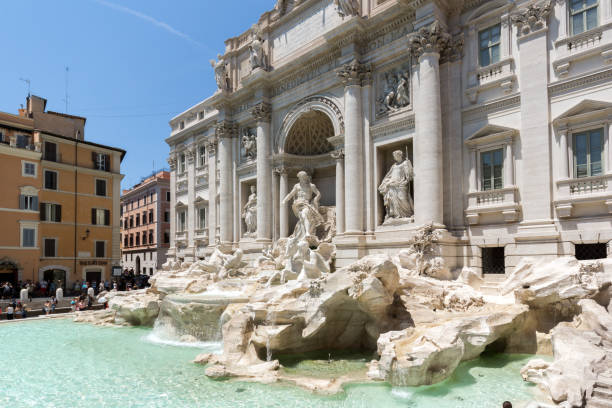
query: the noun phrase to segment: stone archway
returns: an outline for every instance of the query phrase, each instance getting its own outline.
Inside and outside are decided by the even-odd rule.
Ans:
[[[1,259],[0,260],[0,283],[9,281],[14,287],[18,282],[19,267],[18,263],[6,257]]]
[[[331,119],[324,113],[320,111],[314,110],[302,114],[294,123],[287,136],[283,149],[285,153],[301,156],[316,156],[330,152],[334,149],[328,139],[334,136],[334,128]]]

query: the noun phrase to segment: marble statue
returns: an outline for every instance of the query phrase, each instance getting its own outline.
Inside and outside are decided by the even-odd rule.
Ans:
[[[412,217],[414,213],[413,201],[410,194],[410,182],[413,177],[413,170],[411,162],[408,159],[404,160],[404,153],[400,150],[392,152],[395,162],[390,168],[379,187],[379,191],[383,198],[386,212],[385,221],[386,222],[392,219],[400,219]]]
[[[222,55],[217,55],[218,61],[210,60],[211,66],[213,67],[215,75],[215,79],[218,87],[221,90],[229,90],[230,86],[229,85],[229,76],[228,78],[226,63]]]
[[[244,148],[245,152],[245,156],[250,159],[255,159],[257,154],[257,150],[256,135],[251,134],[250,129],[245,129],[242,136],[241,143]]]
[[[250,55],[249,60],[251,68],[251,72],[257,68],[261,68],[265,70],[267,65],[266,60],[266,56],[264,52],[263,42],[256,33],[256,35],[249,48],[250,50]]]
[[[283,199],[283,205],[287,205],[291,199],[294,199],[292,206],[293,213],[298,218],[298,222],[293,233],[290,238],[293,241],[298,242],[305,239],[313,239],[317,242],[315,234],[316,228],[324,222],[323,218],[319,212],[319,202],[321,195],[317,187],[311,182],[310,177],[305,171],[300,171],[297,175],[299,181],[293,188],[289,194]]]
[[[245,235],[247,237],[251,237],[255,236],[257,228],[257,201],[256,186],[252,185],[250,188],[251,193],[249,196],[248,200],[243,209],[242,218],[244,219],[247,229]]]
[[[341,17],[348,17],[352,16],[359,15],[360,4],[358,0],[333,0]]]

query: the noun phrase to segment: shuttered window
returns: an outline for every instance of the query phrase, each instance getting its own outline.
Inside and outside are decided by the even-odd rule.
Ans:
[[[42,203],[40,207],[40,220],[43,221],[57,222],[61,222],[61,205],[58,204]]]
[[[91,213],[91,221],[92,225],[103,225],[107,226],[110,225],[110,210],[104,209],[102,209],[92,208]]]
[[[57,145],[54,143],[48,142],[44,142],[44,154],[43,156],[44,160],[56,162],[57,160]]]
[[[24,195],[20,195],[19,198],[20,205],[19,208],[25,210],[38,211],[38,197],[34,196]]]
[[[96,241],[95,244],[95,257],[98,258],[104,258],[105,256],[105,241]]]
[[[52,190],[56,190],[58,189],[57,184],[57,173],[53,171],[45,170],[44,175],[44,188],[47,189]]]
[[[35,248],[36,244],[35,240],[36,230],[32,228],[23,228],[22,231],[22,247]]]
[[[104,171],[110,171],[110,156],[105,154],[94,152],[92,152],[92,158],[94,169]]]
[[[47,257],[56,257],[56,240],[52,238],[45,238],[44,241],[44,256]]]
[[[97,196],[106,196],[106,180],[100,179],[96,179],[95,183],[95,192]]]

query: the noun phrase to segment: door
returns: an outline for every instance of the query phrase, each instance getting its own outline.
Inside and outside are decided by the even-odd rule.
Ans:
[[[18,272],[16,268],[4,267],[0,267],[0,284],[7,282],[11,283],[14,287],[17,285],[18,281]]]
[[[101,271],[89,271],[91,272],[86,272],[86,281],[90,283],[90,284],[95,281],[96,282],[100,282],[102,278],[102,274]]]
[[[56,287],[59,287],[61,282],[61,286],[65,291],[66,285],[66,273],[64,270],[54,269],[45,271],[43,277],[48,283],[55,282]]]

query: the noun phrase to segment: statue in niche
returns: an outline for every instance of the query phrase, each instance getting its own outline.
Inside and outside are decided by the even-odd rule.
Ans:
[[[379,187],[379,191],[383,198],[386,213],[385,218],[385,223],[391,220],[403,219],[407,219],[413,216],[414,212],[413,201],[410,194],[410,181],[414,178],[412,165],[409,159],[404,160],[404,154],[401,150],[393,151],[393,157],[395,161],[387,173]]]
[[[250,52],[249,63],[250,61],[251,71],[255,70],[257,68],[261,68],[265,70],[267,66],[267,59],[264,50],[263,41],[261,38],[259,27],[256,24],[253,28],[254,38],[250,46],[249,45]]]
[[[397,110],[407,106],[410,104],[409,90],[409,73],[398,72],[394,74],[385,73],[385,86],[383,92],[383,97],[378,101],[380,106],[379,109],[379,113],[384,113]]]
[[[214,70],[216,82],[219,89],[224,91],[230,89],[229,81],[229,77],[227,71],[226,63],[222,55],[218,53],[218,61],[210,60],[211,65]]]
[[[359,0],[334,0],[336,7],[338,12],[341,17],[348,17],[358,15],[360,14],[360,5]]]
[[[243,147],[245,152],[245,156],[249,159],[255,159],[257,155],[257,150],[256,135],[253,135],[249,129],[244,129],[241,141]]]
[[[291,199],[294,199],[292,206],[293,213],[298,218],[298,222],[293,233],[290,238],[289,247],[293,246],[293,244],[303,240],[310,242],[314,245],[318,245],[318,240],[316,236],[316,228],[324,222],[323,218],[319,212],[319,202],[321,195],[317,187],[312,183],[309,175],[304,171],[300,171],[297,175],[299,181],[293,188],[289,194],[283,200],[283,205],[287,205]]]
[[[245,235],[247,237],[252,237],[256,235],[257,227],[257,201],[256,186],[252,185],[250,188],[251,193],[249,196],[248,200],[243,209],[242,218],[244,219],[247,229]]]

